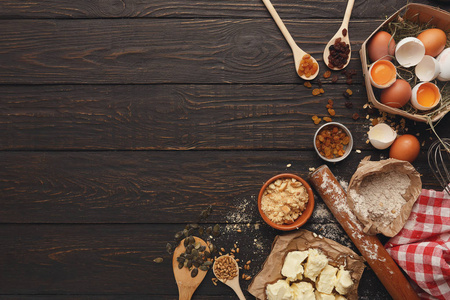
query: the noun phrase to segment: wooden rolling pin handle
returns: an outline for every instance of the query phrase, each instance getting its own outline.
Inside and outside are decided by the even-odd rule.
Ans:
[[[395,262],[387,252],[382,244],[376,236],[367,235],[362,231],[363,227],[351,210],[347,203],[346,197],[346,193],[330,170],[326,165],[322,165],[314,173],[310,175],[310,181],[325,203],[361,253],[394,300],[419,300],[419,298]]]

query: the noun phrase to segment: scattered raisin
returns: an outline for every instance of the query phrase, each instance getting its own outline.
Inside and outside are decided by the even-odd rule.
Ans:
[[[319,87],[320,89],[322,86],[322,82],[319,78],[317,82]]]
[[[358,120],[360,118],[358,113],[354,113],[352,116],[353,121],[354,120]]]
[[[315,96],[320,94],[320,90],[318,89],[313,89],[312,94],[313,95]]]
[[[312,118],[312,119],[315,125],[316,123],[316,125],[319,124],[321,122],[321,118],[318,118],[315,114]]]
[[[319,91],[322,95],[324,93],[324,89],[322,88],[320,88]]]
[[[330,122],[333,120],[329,117],[323,117],[323,120],[326,122]]]
[[[305,81],[304,84],[305,87],[310,88],[312,87],[311,83],[309,81]]]
[[[377,118],[376,118],[372,120],[372,125],[374,126],[378,124],[379,122]]]
[[[353,93],[351,89],[347,89],[346,91],[349,96],[351,96]]]
[[[369,106],[367,109],[367,113],[370,114],[374,114],[376,111],[374,108]]]
[[[354,107],[353,106],[352,102],[348,101],[346,102],[345,103],[345,107],[350,109],[350,108]]]
[[[336,83],[338,80],[338,76],[337,75],[333,75],[332,79],[332,83]]]
[[[329,78],[331,75],[331,71],[327,70],[329,71],[326,71],[323,75],[324,78]]]
[[[348,85],[352,85],[353,82],[352,79],[347,79],[346,82]]]
[[[344,90],[343,95],[346,99],[349,99],[350,96],[347,91],[345,91]]]
[[[336,114],[334,109],[330,108],[329,107],[328,112],[331,116],[335,116],[335,114]]]

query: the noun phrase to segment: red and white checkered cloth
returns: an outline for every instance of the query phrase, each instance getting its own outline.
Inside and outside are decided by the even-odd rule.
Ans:
[[[421,299],[439,299],[446,300],[450,299],[450,196],[444,192],[423,189],[421,194],[412,209],[411,214],[404,227],[395,237],[391,238],[385,246],[386,250],[399,265],[409,276],[414,282],[413,284],[417,289],[418,294]]]

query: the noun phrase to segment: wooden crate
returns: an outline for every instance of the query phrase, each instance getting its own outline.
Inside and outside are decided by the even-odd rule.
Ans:
[[[364,42],[360,50],[360,55],[368,98],[375,108],[388,113],[405,117],[420,122],[427,122],[427,118],[421,114],[409,113],[404,110],[390,107],[379,102],[374,93],[373,87],[370,82],[369,71],[367,60],[367,54],[366,47],[368,42],[374,34],[386,25],[396,19],[399,14],[404,13],[403,18],[411,21],[423,23],[429,23],[447,32],[450,30],[450,13],[441,9],[427,5],[411,3],[403,7],[391,16],[376,29]],[[450,109],[450,105],[446,110],[433,117],[431,122],[435,122],[441,119]]]

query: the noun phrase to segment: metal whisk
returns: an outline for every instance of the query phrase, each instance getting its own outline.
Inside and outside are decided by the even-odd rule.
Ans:
[[[428,151],[428,162],[430,167],[440,184],[446,192],[450,195],[450,164],[450,138],[443,138],[432,143]]]

